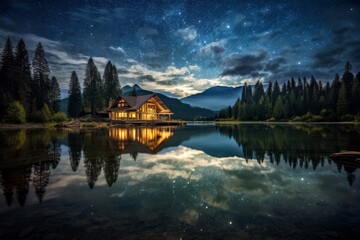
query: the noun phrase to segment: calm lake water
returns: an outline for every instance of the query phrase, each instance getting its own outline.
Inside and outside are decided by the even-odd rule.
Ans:
[[[360,151],[360,125],[282,125],[245,124],[241,125],[205,126],[191,126],[180,128],[117,128],[75,131],[57,130],[0,130],[0,239],[26,238],[31,239],[198,239],[358,239],[360,232],[360,171],[359,166],[344,166],[331,161],[328,157],[331,153],[346,149]]]

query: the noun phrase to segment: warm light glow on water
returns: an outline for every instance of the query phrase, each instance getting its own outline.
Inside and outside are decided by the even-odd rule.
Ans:
[[[359,175],[356,165],[351,167],[335,163],[328,158],[329,154],[344,149],[359,151],[360,134],[358,125],[320,125],[316,126],[300,125],[236,125],[230,126],[202,126],[179,128],[113,128],[75,132],[50,130],[16,131],[0,131],[0,166],[0,220],[1,239],[16,238],[23,234],[30,238],[38,239],[47,236],[72,238],[77,236],[95,238],[146,238],[151,235],[155,238],[213,238],[220,239],[227,237],[232,239],[277,237],[285,240],[295,236],[304,239],[325,239],[331,236],[343,238],[359,233],[359,223],[357,214],[360,210]]]

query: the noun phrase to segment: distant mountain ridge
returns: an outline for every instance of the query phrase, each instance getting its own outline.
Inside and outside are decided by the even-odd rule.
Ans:
[[[180,99],[183,102],[195,107],[200,107],[210,109],[214,111],[217,111],[230,105],[231,106],[236,102],[237,98],[241,98],[242,90],[242,86],[237,87],[215,86],[217,87],[212,87],[200,93],[196,94]]]

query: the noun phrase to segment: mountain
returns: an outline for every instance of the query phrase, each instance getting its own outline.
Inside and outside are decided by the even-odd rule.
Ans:
[[[136,84],[134,86],[136,90],[138,96],[143,95],[155,93],[165,104],[167,106],[171,109],[174,114],[171,118],[178,119],[187,120],[191,120],[203,118],[212,118],[215,116],[215,112],[211,110],[205,108],[197,107],[193,107],[188,104],[184,103],[178,99],[169,97],[163,94],[150,91],[142,89],[141,87]],[[133,89],[134,88],[127,85],[122,88],[122,94],[125,95],[129,95]]]
[[[180,101],[179,99],[167,97],[165,94],[157,93],[142,89],[141,87],[136,84],[134,86],[138,96],[143,95],[155,93],[172,111],[174,113],[172,117],[174,119],[191,120],[205,118],[214,118],[215,112],[211,110],[203,108],[197,107],[193,107]],[[60,103],[60,111],[67,112],[67,106],[68,98],[63,98]],[[128,85],[127,85],[122,88],[122,94],[129,95],[134,88]]]
[[[213,110],[213,111],[217,111],[221,109],[230,105],[231,107],[236,102],[237,98],[241,98],[242,86],[236,87],[216,86],[218,87],[212,87],[208,89],[203,92],[186,97],[181,99],[182,102],[189,104],[193,106],[201,107]]]

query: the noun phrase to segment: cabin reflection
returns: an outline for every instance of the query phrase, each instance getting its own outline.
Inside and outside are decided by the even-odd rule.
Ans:
[[[159,127],[155,128],[109,128],[109,137],[116,142],[118,147],[122,153],[144,153],[155,154],[160,151],[164,147],[164,143],[173,135],[173,127]]]

